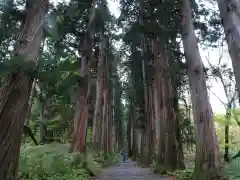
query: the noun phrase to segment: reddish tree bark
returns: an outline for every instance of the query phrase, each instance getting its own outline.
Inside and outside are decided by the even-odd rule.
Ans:
[[[73,138],[70,149],[71,152],[75,152],[78,151],[84,153],[86,159],[86,141],[88,122],[88,107],[90,103],[89,98],[91,91],[90,67],[93,56],[92,58],[93,41],[93,37],[94,33],[93,28],[93,20],[95,16],[95,0],[93,0],[92,3],[91,9],[89,15],[89,20],[86,32],[84,38],[83,45],[82,43],[81,36],[79,46],[84,49],[82,50],[79,49],[79,53],[83,53],[83,57],[81,60],[81,67],[80,71],[81,76],[79,78],[77,90],[77,97],[75,114],[74,119],[74,125]]]
[[[17,71],[19,72],[12,73],[1,88],[0,91],[0,159],[0,179],[9,180],[16,179],[17,175],[18,163],[19,155],[20,151],[21,137],[28,107],[28,102],[33,81],[33,78],[26,73],[22,70]],[[47,12],[48,8],[48,0],[38,0],[30,9],[26,9],[26,17],[24,22],[21,26],[21,30],[17,39],[14,52],[16,56],[21,58],[27,63],[33,63],[33,68],[36,63],[39,52],[41,42],[43,33],[43,28],[44,18]]]
[[[82,59],[81,66],[81,75],[78,83],[77,92],[77,97],[75,114],[74,119],[74,125],[73,138],[72,143],[70,149],[71,152],[75,152],[77,151],[85,153],[86,145],[86,134],[88,122],[88,106],[89,102],[88,102],[90,91],[91,83],[89,83],[89,63],[92,58],[92,33],[88,32],[86,32],[84,43],[84,53],[85,57]]]
[[[105,54],[103,44],[103,42],[101,42],[100,45],[100,50],[99,54],[98,67],[96,85],[96,99],[94,112],[93,125],[93,132],[92,141],[92,145],[94,149],[100,149],[101,146],[99,137],[101,137],[101,130],[100,126],[102,121],[102,107],[103,101],[102,97],[103,91],[103,77]]]

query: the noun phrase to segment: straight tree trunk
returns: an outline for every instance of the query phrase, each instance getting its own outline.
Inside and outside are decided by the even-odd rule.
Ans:
[[[227,0],[229,1],[223,0],[217,0],[220,12],[220,16],[222,20],[222,24],[224,28],[225,34],[227,41],[229,53],[231,57],[232,61],[232,64],[236,80],[236,86],[238,90],[239,92],[240,90],[240,70],[239,72],[240,66],[240,53],[239,55],[240,49],[240,27],[239,29],[240,23],[240,2],[237,0]]]
[[[172,171],[178,168],[177,166],[178,162],[177,153],[177,147],[176,126],[176,122],[174,109],[173,102],[174,98],[173,94],[173,90],[171,78],[169,70],[168,57],[166,57],[166,53],[164,51],[166,50],[164,46],[164,50],[160,53],[159,64],[160,64],[161,80],[161,88],[160,115],[161,119],[160,126],[160,156],[162,156],[163,161],[159,161],[162,166],[163,166],[163,170],[168,170]]]
[[[113,133],[113,104],[114,106],[113,98],[114,100],[113,93],[113,88],[114,90],[113,83],[108,79],[113,79],[112,74],[112,67],[110,62],[108,62],[107,71],[108,72],[107,77],[109,93],[107,94],[109,94],[108,99],[108,152],[111,154],[113,151],[114,138]]]
[[[137,125],[137,121],[136,117],[137,113],[136,114],[137,108],[136,109],[137,101],[136,91],[131,91],[129,95],[130,104],[129,109],[129,123],[132,123],[130,124],[129,125],[130,127],[129,134],[130,137],[132,131],[132,138],[129,139],[129,150],[128,154],[132,159],[133,160],[137,160],[137,157],[139,157],[138,140]],[[133,71],[131,76],[132,84],[133,87],[136,86],[137,81],[136,79],[136,75],[132,74],[134,73],[134,70],[131,71]],[[136,53],[136,46],[132,45],[131,48],[133,55]]]
[[[108,120],[107,116],[108,110],[107,108],[108,104],[108,88],[106,86],[108,85],[104,85],[105,89],[104,87],[103,94],[103,144],[104,158],[107,159],[108,155],[108,146],[107,148],[108,144]]]
[[[81,67],[81,73],[82,75],[79,80],[77,90],[77,97],[76,108],[74,118],[74,126],[73,139],[70,150],[72,152],[80,152],[85,153],[86,147],[86,137],[88,121],[88,109],[90,89],[89,77],[89,73],[88,64],[91,59],[92,55],[92,35],[88,32],[87,31],[85,38],[84,44],[85,50],[85,56],[82,60]]]
[[[179,165],[181,160],[178,158],[179,148],[179,144],[177,138],[177,119],[174,109],[174,93],[172,85],[172,82],[169,69],[168,59],[165,52],[167,47],[163,46],[161,49],[161,53],[158,53],[157,43],[155,39],[152,42],[152,50],[154,57],[154,80],[153,84],[154,98],[155,99],[154,103],[155,109],[156,134],[157,158],[156,156],[157,162],[157,168],[160,168],[160,171],[164,171],[168,170],[172,171],[176,169],[180,169]]]
[[[151,87],[150,96],[150,102],[149,100],[150,106],[149,104],[150,109],[151,123],[151,136],[150,151],[152,160],[155,159],[156,159],[156,145],[155,147],[156,140],[155,135],[156,137],[155,126],[155,118],[154,103],[154,93],[153,86]]]
[[[20,150],[21,138],[22,133],[28,107],[28,102],[33,81],[33,78],[31,77],[22,70],[12,73],[3,85],[0,90],[0,158],[0,179],[9,180],[13,180],[17,178],[18,162]],[[34,68],[36,64],[37,59],[43,34],[43,28],[44,18],[47,12],[48,8],[48,0],[40,0],[30,9],[26,9],[26,17],[23,25],[22,26],[15,45],[14,53],[15,56],[23,59],[25,63],[32,63]]]
[[[113,80],[112,87],[113,85],[112,92],[112,108],[111,106],[112,111],[112,115],[111,117],[113,122],[111,123],[113,123],[112,127],[113,129],[112,128],[113,134],[112,132],[113,148],[114,152],[116,152],[119,147],[118,148],[119,142],[119,140],[117,131],[117,127],[118,123],[117,125],[116,114],[116,78],[117,76],[115,67],[112,69],[114,69],[112,73]]]
[[[182,33],[183,45],[186,59],[188,67],[188,76],[192,102],[193,108],[193,116],[195,121],[196,131],[196,152],[195,167],[193,175],[193,180],[206,180],[219,179],[220,174],[221,170],[219,148],[213,120],[212,112],[207,89],[205,75],[204,77],[203,65],[198,46],[197,39],[195,35],[192,17],[192,13],[190,5],[188,0],[181,0],[182,4],[182,8],[181,11],[183,19],[182,20]]]
[[[103,86],[103,120],[103,144],[104,158],[107,159],[108,157],[108,120],[107,116],[108,118],[107,112],[108,114],[108,99],[109,95],[108,80],[108,74],[107,63],[105,59],[104,69]],[[103,39],[104,41],[106,40],[104,39]]]
[[[132,106],[131,113],[131,118],[130,116],[132,123],[132,148],[131,155],[133,160],[137,160],[138,155],[139,156],[138,152],[137,141],[137,135],[136,126],[137,128],[136,122],[137,124],[136,119],[136,111],[135,106]]]
[[[70,152],[79,152],[84,153],[86,159],[86,141],[88,122],[88,113],[89,107],[90,101],[89,103],[89,98],[91,91],[90,67],[93,56],[92,58],[93,41],[93,37],[94,33],[93,28],[93,20],[95,17],[95,0],[93,0],[91,9],[89,15],[89,20],[86,32],[85,31],[84,42],[82,46],[82,43],[80,39],[79,48],[83,47],[83,50],[79,49],[79,53],[83,53],[83,57],[81,60],[81,67],[80,71],[81,76],[79,77],[77,91],[77,96],[76,107],[74,118],[74,125],[73,138],[72,143],[70,148]]]
[[[97,76],[96,85],[96,99],[94,112],[93,125],[93,132],[92,141],[93,147],[94,149],[98,149],[101,147],[98,136],[101,136],[100,129],[101,128],[99,128],[102,121],[102,108],[103,100],[102,96],[103,92],[103,77],[105,54],[103,42],[101,42],[100,45],[100,50],[98,64]]]
[[[155,116],[155,122],[156,140],[156,154],[159,158],[160,156],[160,124],[161,120],[160,113],[160,99],[161,101],[160,95],[161,89],[160,85],[161,75],[159,72],[160,67],[158,59],[158,53],[157,44],[156,40],[152,40],[152,47],[153,57],[154,61],[153,64],[155,68],[154,67],[154,72],[153,89],[154,102]]]
[[[185,169],[184,158],[183,146],[182,141],[182,133],[180,127],[180,120],[181,122],[180,113],[178,98],[176,87],[173,91],[174,99],[173,103],[174,103],[175,118],[176,122],[175,126],[176,130],[177,146],[177,165],[178,169]]]
[[[133,124],[132,121],[132,102],[130,102],[129,107],[128,118],[127,131],[127,135],[128,149],[128,153],[129,157],[132,157],[133,153],[132,148],[131,133],[132,125]]]
[[[149,146],[150,141],[149,140],[151,135],[150,132],[150,122],[151,124],[149,109],[149,88],[147,82],[147,75],[148,77],[147,70],[145,53],[147,52],[145,39],[143,35],[141,44],[142,46],[142,55],[141,53],[142,59],[142,75],[143,79],[144,97],[144,120],[143,125],[144,123],[144,127],[143,131],[140,131],[143,133],[141,141],[141,151],[140,161],[142,164],[147,166],[151,164],[150,159]]]
[[[112,115],[111,100],[111,93],[109,93],[108,106],[108,114],[107,114],[108,116],[107,121],[108,119],[107,123],[108,121],[108,133],[107,131],[108,135],[108,152],[110,155],[113,151],[113,138],[112,133],[113,133],[112,129],[113,131],[112,120]]]

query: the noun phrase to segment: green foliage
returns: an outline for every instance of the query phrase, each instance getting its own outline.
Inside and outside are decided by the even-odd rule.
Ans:
[[[52,144],[45,145],[33,147],[26,144],[21,148],[20,163],[19,169],[21,178],[25,180],[70,180],[89,180],[89,175],[87,170],[83,168],[83,162],[84,160],[83,155],[76,153],[68,153],[69,145],[65,144],[52,143]],[[98,153],[93,152],[92,150],[88,150],[87,164],[87,168],[95,174],[98,175],[101,171],[101,167],[105,167],[114,163],[117,163],[119,158],[118,154],[114,154],[110,155],[107,161],[104,161],[102,155]]]
[[[179,170],[175,171],[172,175],[176,176],[176,179],[179,180],[190,180],[191,178],[192,173],[194,169],[194,165],[195,155],[193,154],[188,154],[185,156],[185,160],[186,168],[185,170]],[[239,170],[240,168],[240,160],[236,160],[238,159],[234,160],[228,164],[225,164],[223,170],[223,174],[224,176],[228,176],[230,180],[239,180],[240,178]]]
[[[240,148],[239,147],[240,144],[238,136],[239,134],[239,127],[237,124],[235,115],[237,116],[238,118],[239,114],[238,114],[234,112],[238,112],[238,110],[232,110],[232,114],[234,114],[234,113],[236,114],[232,116],[231,115],[230,122],[228,122],[225,115],[221,114],[216,114],[215,113],[214,118],[216,129],[216,133],[218,137],[219,145],[221,151],[224,151],[224,147],[226,146],[224,140],[225,142],[225,125],[228,124],[229,124],[230,131],[229,132],[229,143],[226,145],[230,148],[230,152],[235,153],[237,153],[238,152]]]
[[[74,154],[68,154],[67,151],[68,147],[65,145],[56,144],[52,144],[48,145],[33,147],[26,147],[22,148],[20,159],[20,165],[19,169],[20,171],[20,175],[23,179],[30,180],[36,179],[49,180],[57,179],[61,180],[74,179],[88,179],[88,175],[86,170],[80,168],[74,164]]]
[[[104,160],[104,157],[103,152],[99,152],[101,153],[96,153],[96,155],[94,157],[96,162],[102,166],[103,167],[107,167],[113,164],[115,164],[119,162],[119,156],[121,156],[117,153],[115,153],[109,154],[107,160]]]
[[[177,176],[177,180],[190,180],[191,179],[192,171],[190,170],[181,170],[183,171],[177,170],[179,171],[175,171],[173,174],[176,178]]]
[[[92,128],[88,128],[87,131],[87,141],[86,139],[87,143],[87,146],[90,147],[91,147],[92,141]]]

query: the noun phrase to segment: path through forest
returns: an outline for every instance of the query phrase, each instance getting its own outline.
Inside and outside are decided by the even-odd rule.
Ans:
[[[130,160],[120,164],[115,165],[105,169],[102,174],[102,177],[100,177],[100,180],[174,180],[176,179],[172,177],[160,176],[156,175],[148,168],[141,168],[136,166],[136,163]]]

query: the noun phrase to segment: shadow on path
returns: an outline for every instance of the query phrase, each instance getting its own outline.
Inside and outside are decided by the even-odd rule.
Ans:
[[[127,160],[126,162],[106,168],[103,172],[101,178],[100,176],[100,180],[174,180],[176,179],[172,177],[162,176],[155,175],[155,174],[151,172],[149,168],[141,168],[136,166],[136,163],[130,160]]]

